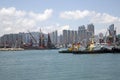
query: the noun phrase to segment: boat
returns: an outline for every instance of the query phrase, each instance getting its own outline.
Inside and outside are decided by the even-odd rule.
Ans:
[[[71,53],[76,54],[100,54],[111,53],[115,54],[116,53],[120,53],[120,48],[113,47],[112,49],[102,48],[99,50],[87,51],[74,51]]]
[[[79,44],[81,43],[73,44],[75,43],[71,44],[72,45],[67,48],[61,49],[60,48],[59,53],[72,53],[78,51],[85,51],[87,49],[83,46]]]
[[[80,54],[99,54],[112,53],[120,53],[120,48],[114,48],[116,47],[112,48],[111,50],[106,48],[102,48],[99,50],[91,50],[93,51],[88,50],[80,51],[81,50],[77,51],[73,51],[65,50],[59,51],[59,53],[67,53]]]
[[[110,44],[110,46],[105,43],[99,44],[101,43],[96,43],[95,45],[93,39],[90,44],[85,48],[85,47],[79,45],[78,47],[74,47],[74,45],[73,43],[72,47],[65,50],[62,50],[58,52],[61,53],[67,53],[80,54],[99,54],[112,53],[120,53],[120,47],[116,46],[111,46]]]
[[[71,50],[66,49],[64,48],[65,49],[61,49],[57,52],[62,53],[73,53],[73,51]]]

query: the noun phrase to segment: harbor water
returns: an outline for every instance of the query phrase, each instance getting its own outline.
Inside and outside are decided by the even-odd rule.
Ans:
[[[73,54],[66,54],[58,53],[58,50],[26,50],[24,51],[0,51],[0,80],[120,80],[120,54],[81,54],[77,55]]]

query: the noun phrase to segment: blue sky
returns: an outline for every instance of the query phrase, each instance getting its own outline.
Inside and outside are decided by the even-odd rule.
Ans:
[[[95,25],[96,34],[102,32],[104,33],[110,24],[111,25],[113,22],[118,31],[116,32],[120,33],[120,27],[119,29],[120,23],[120,9],[119,11],[120,4],[119,6],[120,0],[59,0],[61,1],[55,0],[3,0],[1,1],[0,2],[0,16],[1,20],[0,25],[1,23],[0,29],[2,29],[1,33],[0,31],[0,35],[2,35],[7,33],[11,33],[22,32],[27,31],[28,29],[32,31],[39,31],[39,28],[42,28],[44,32],[50,32],[53,30],[59,30],[60,34],[63,29],[73,29],[77,30],[78,28],[78,26],[83,25],[87,26],[87,24],[92,23]],[[14,16],[15,15],[17,16]],[[5,24],[6,23],[8,24]]]

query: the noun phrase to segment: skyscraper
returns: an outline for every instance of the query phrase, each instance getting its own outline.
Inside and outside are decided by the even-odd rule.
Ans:
[[[63,35],[60,35],[58,38],[58,44],[62,45],[63,43]]]
[[[58,42],[58,34],[57,30],[52,32],[51,31],[50,36],[52,44],[56,45]]]
[[[78,31],[78,42],[82,41],[82,40],[86,39],[87,35],[86,37],[87,32],[86,34],[87,30],[86,30],[84,25],[81,26],[79,26]]]
[[[77,43],[78,37],[78,35],[77,31],[74,31],[74,42]]]
[[[87,27],[87,29],[90,33],[91,31],[94,36],[94,25],[92,24],[88,24]]]
[[[71,31],[69,30],[67,30],[67,41],[69,45],[71,42]]]
[[[68,42],[68,31],[67,30],[63,30],[63,44],[67,44]]]
[[[114,24],[111,24],[109,27],[109,36],[115,37],[113,36],[116,35],[116,30],[115,32]]]
[[[63,44],[71,44],[77,42],[77,31],[71,30],[63,30]]]
[[[116,31],[114,27],[114,24],[111,24],[109,27],[109,41],[113,43],[117,42],[116,41]]]

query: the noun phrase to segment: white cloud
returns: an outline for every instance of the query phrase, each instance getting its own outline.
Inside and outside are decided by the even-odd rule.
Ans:
[[[66,11],[61,13],[60,16],[61,18],[68,19],[73,19],[78,20],[76,19],[81,19],[89,15],[90,14],[88,10],[80,11],[81,10],[77,10],[75,11]]]
[[[102,13],[96,13],[92,14],[95,15],[91,17],[91,22],[98,23],[108,23],[119,22],[119,18],[117,17],[112,16],[106,13],[100,14]]]
[[[85,11],[76,10],[74,11],[69,11],[61,12],[60,14],[60,18],[74,20],[85,19],[89,20],[90,23],[103,23],[103,24],[107,23],[120,22],[120,18],[118,17],[116,17],[106,13],[100,13],[93,11],[83,10]]]
[[[52,16],[53,10],[51,9],[46,9],[43,14],[39,13],[30,12],[29,15],[31,17],[36,20],[41,21],[42,21],[46,20]]]
[[[94,11],[85,10],[81,11],[80,10],[77,10],[73,11],[65,11],[60,13],[59,17],[63,19],[72,20],[87,20],[88,22],[88,23],[92,23],[96,25],[95,28],[97,26],[102,28],[99,28],[99,30],[96,29],[95,33],[98,34],[102,32],[105,34],[107,30],[106,31],[107,27],[109,27],[110,24],[115,24],[115,27],[118,29],[116,29],[118,34],[119,32],[120,34],[120,25],[119,27],[120,23],[120,17],[118,17],[111,15],[107,13],[101,13]],[[86,24],[86,23],[82,23],[85,24]],[[103,27],[104,26],[106,27]],[[103,29],[104,28],[106,29]]]
[[[5,31],[10,31],[11,29],[11,27],[7,27],[6,29],[5,27]]]
[[[51,9],[47,9],[42,12],[44,13],[36,13],[31,11],[31,12],[26,11],[22,10],[17,10],[17,9],[13,7],[8,7],[10,8],[0,8],[0,36],[7,33],[13,33],[22,32],[26,32],[28,30],[36,31],[37,29],[39,32],[39,27],[35,27],[40,24],[40,22],[48,20],[52,15],[53,14],[53,10]],[[120,22],[120,18],[118,17],[116,17],[106,13],[99,13],[94,11],[82,10],[84,11],[76,10],[74,11],[69,11],[61,12],[60,14],[60,18],[74,20],[84,19],[88,19],[90,23],[94,23],[99,24],[97,23],[108,24],[115,23],[117,28],[117,32],[118,30],[120,34],[120,30],[118,22],[119,24]],[[62,30],[66,29],[70,29],[69,23],[68,25],[54,24],[52,25],[42,26],[43,28],[44,26],[43,31],[47,33],[50,32],[52,32],[54,30],[58,30],[59,34],[63,33],[62,32]],[[103,33],[103,30],[100,30],[96,32],[100,32],[102,31]]]
[[[19,17],[27,15],[26,14],[26,12],[21,10],[17,10],[13,7],[9,7],[11,8],[4,8],[0,9],[0,16],[10,16],[8,17],[13,16]]]
[[[17,10],[16,8],[12,7],[8,8],[1,8],[0,11],[0,31],[1,29],[0,34],[1,37],[3,34],[11,33],[26,32],[28,30],[37,30],[34,28],[36,28],[35,26],[42,21],[44,21],[50,18],[52,15],[53,10],[51,9],[47,9],[42,13],[29,12],[21,10]]]

